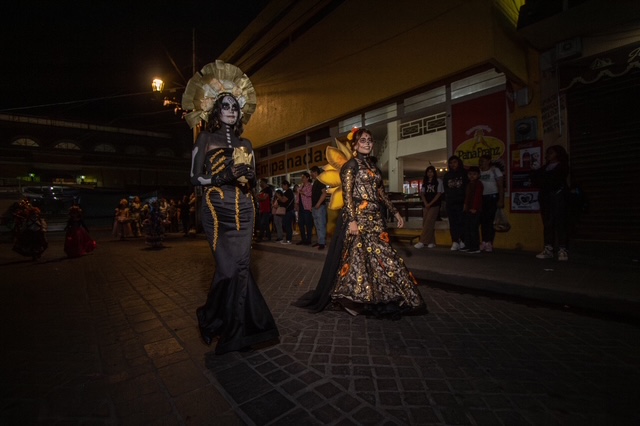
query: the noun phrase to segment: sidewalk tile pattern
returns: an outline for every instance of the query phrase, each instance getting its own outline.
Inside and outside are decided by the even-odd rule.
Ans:
[[[306,253],[262,249],[254,251],[253,271],[282,332],[280,344],[245,352],[217,356],[199,340],[194,309],[204,301],[214,268],[211,253],[203,239],[168,238],[163,250],[148,250],[141,240],[112,241],[104,234],[94,255],[76,259],[64,259],[61,239],[52,235],[50,248],[37,263],[10,253],[10,244],[0,244],[2,278],[0,305],[3,342],[0,387],[0,424],[209,425],[557,425],[570,424],[639,425],[640,329],[636,323],[620,322],[512,300],[432,287],[424,280],[420,288],[430,310],[429,315],[402,318],[398,321],[377,320],[330,310],[314,315],[290,305],[292,301],[316,285],[324,257]]]

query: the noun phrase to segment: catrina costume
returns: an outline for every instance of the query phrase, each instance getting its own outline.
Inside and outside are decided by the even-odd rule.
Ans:
[[[250,271],[251,244],[255,217],[255,204],[251,190],[255,180],[252,144],[248,140],[240,137],[243,123],[248,121],[256,106],[255,92],[249,78],[236,67],[219,61],[207,65],[188,82],[182,101],[183,108],[192,111],[185,117],[191,128],[204,121],[206,127],[198,136],[192,151],[191,184],[203,187],[202,212],[202,224],[215,260],[216,267],[210,290],[205,304],[196,310],[201,336],[207,345],[217,338],[215,353],[219,354],[246,349],[254,345],[276,340],[279,335],[274,319]]]
[[[41,213],[40,208],[32,206],[26,198],[18,203],[13,213],[14,227],[14,241],[13,250],[18,253],[24,256],[30,257],[34,260],[40,258],[42,254],[48,247],[48,242],[46,236],[47,228],[47,224]]]
[[[384,206],[393,214],[398,212],[385,194],[381,172],[370,160],[369,156],[351,152],[347,146],[336,140],[338,148],[328,147],[327,156],[331,167],[324,166],[324,171],[317,179],[331,187],[330,209],[341,209],[341,215],[334,233],[322,273],[315,290],[306,293],[294,305],[305,308],[313,312],[319,312],[330,306],[341,308],[354,315],[361,314],[397,319],[402,315],[426,312],[426,305],[417,288],[417,282],[391,244],[382,213]],[[354,221],[358,223],[358,235],[349,234],[348,224]],[[347,138],[351,141],[358,129],[354,129]]]
[[[79,205],[75,204],[69,209],[69,216],[65,230],[65,237],[64,250],[69,258],[80,257],[92,252],[93,252],[96,247],[96,241],[92,239],[84,223],[83,216],[83,212]]]

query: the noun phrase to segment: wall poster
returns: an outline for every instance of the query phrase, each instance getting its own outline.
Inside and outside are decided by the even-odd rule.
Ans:
[[[531,172],[541,167],[542,161],[542,141],[533,141],[524,143],[514,144],[510,145],[510,151],[511,159],[510,163],[511,177],[511,212],[530,212],[537,213],[540,209],[538,199],[538,188],[534,187],[531,178]]]

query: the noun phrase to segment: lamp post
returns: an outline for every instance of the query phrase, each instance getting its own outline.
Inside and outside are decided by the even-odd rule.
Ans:
[[[195,219],[196,223],[194,225],[197,232],[201,225],[200,208],[202,193],[202,187],[197,185],[194,189],[196,196],[196,210]],[[171,99],[165,96],[163,99],[163,106],[166,107],[170,106],[174,107],[174,111],[176,115],[184,113],[181,104],[175,97]],[[153,78],[152,85],[153,92],[159,95],[163,93],[165,85],[163,80],[159,78]],[[193,143],[195,144],[200,130],[200,126],[195,126],[193,129]],[[169,89],[169,92],[176,93],[178,89],[184,89],[184,86],[171,89]],[[195,69],[195,62],[194,67]]]

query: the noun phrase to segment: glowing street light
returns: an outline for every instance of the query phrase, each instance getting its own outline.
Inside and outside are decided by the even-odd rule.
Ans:
[[[154,92],[162,92],[164,88],[164,81],[158,78],[155,78],[152,82],[152,88]]]

